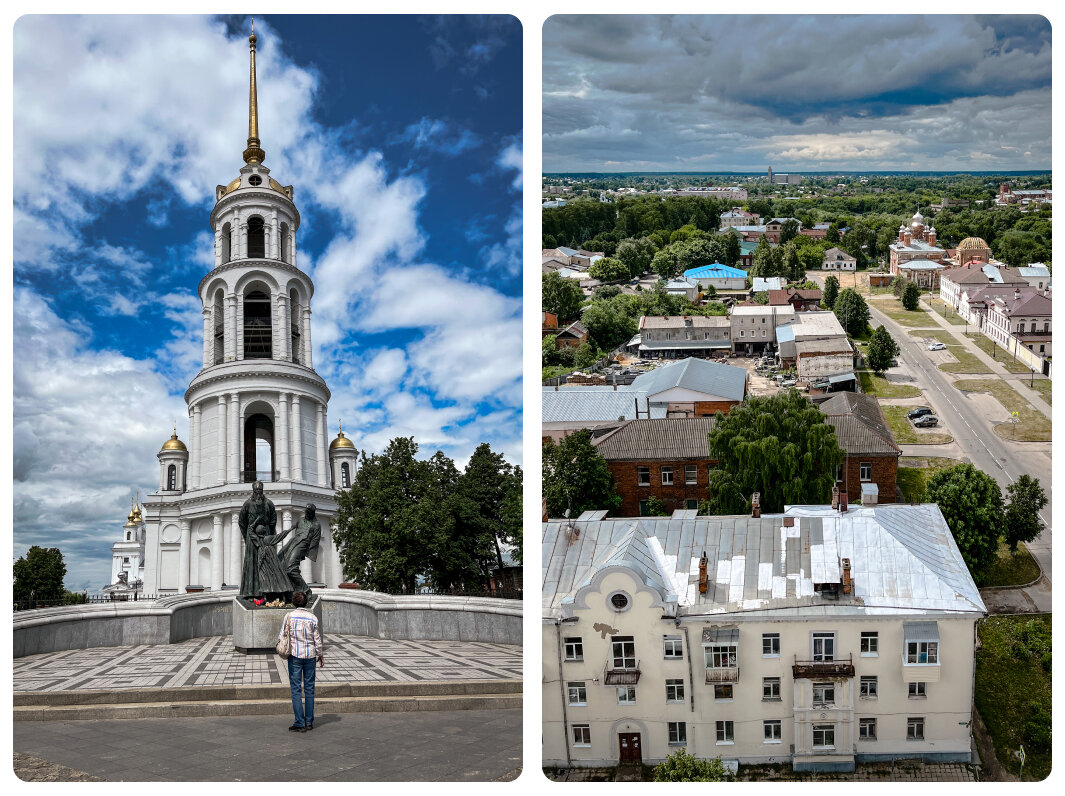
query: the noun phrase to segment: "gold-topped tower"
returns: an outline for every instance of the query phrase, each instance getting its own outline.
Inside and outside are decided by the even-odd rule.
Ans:
[[[247,147],[243,153],[243,160],[249,164],[255,164],[265,162],[265,151],[261,148],[258,133],[257,102],[255,55],[257,39],[253,30],[249,38],[250,46],[250,79],[249,102],[249,135],[247,141]]]

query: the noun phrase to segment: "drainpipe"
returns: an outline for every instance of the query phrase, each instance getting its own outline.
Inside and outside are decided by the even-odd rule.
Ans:
[[[566,708],[566,693],[562,670],[562,656],[561,652],[562,648],[561,635],[561,620],[556,620],[556,629],[557,651],[559,680],[564,730],[564,745],[566,753],[567,769],[572,768],[572,763],[569,749],[568,720]]]
[[[687,649],[687,654],[689,673],[689,687],[691,710],[693,714],[695,710],[694,701],[695,690],[694,687],[693,675],[692,652],[689,639],[688,628],[684,627],[685,646]]]

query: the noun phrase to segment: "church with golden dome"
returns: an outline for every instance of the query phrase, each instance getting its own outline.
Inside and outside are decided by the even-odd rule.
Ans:
[[[143,591],[151,596],[237,588],[244,554],[237,516],[255,481],[263,482],[265,495],[276,506],[279,532],[295,525],[308,503],[315,503],[322,528],[321,552],[316,561],[305,560],[300,568],[306,582],[334,588],[343,580],[340,556],[332,540],[331,521],[336,511],[335,490],[349,486],[355,473],[357,450],[341,429],[331,442],[328,431],[329,386],[313,367],[311,335],[312,279],[298,266],[298,232],[301,220],[292,186],[284,186],[269,173],[259,131],[255,59],[257,39],[250,36],[249,131],[239,176],[217,187],[209,220],[213,236],[213,268],[198,284],[203,320],[202,367],[185,392],[189,421],[187,443],[174,431],[158,452],[159,488],[143,501]]]
[[[939,274],[946,268],[947,251],[938,245],[935,227],[926,224],[923,216],[918,210],[912,218],[909,226],[904,224],[900,226],[897,240],[889,246],[889,266],[892,274],[899,275],[915,283],[921,288],[932,289],[939,287]]]

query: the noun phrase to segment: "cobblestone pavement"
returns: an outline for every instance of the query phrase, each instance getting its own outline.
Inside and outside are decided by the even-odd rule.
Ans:
[[[275,655],[246,655],[236,652],[229,636],[192,639],[174,644],[92,648],[27,656],[14,660],[14,691],[36,691],[232,685],[288,684],[286,661]],[[522,675],[522,647],[515,645],[446,641],[398,641],[358,636],[331,635],[326,638],[326,666],[318,668],[317,679],[319,683],[491,679],[520,679]]]
[[[513,779],[521,768],[522,740],[522,710],[470,710],[403,713],[318,714],[312,732],[292,733],[285,731],[291,717],[233,717],[14,722],[13,735],[16,774],[26,780],[40,781],[33,774],[52,781],[220,781],[497,781]]]

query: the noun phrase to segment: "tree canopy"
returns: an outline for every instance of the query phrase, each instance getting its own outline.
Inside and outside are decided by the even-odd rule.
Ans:
[[[591,442],[591,433],[586,429],[580,429],[569,434],[558,444],[549,439],[543,444],[542,454],[543,494],[546,500],[548,514],[552,517],[563,517],[568,509],[570,518],[575,518],[587,510],[611,510],[620,506],[621,498],[617,491],[613,478],[603,457]]]
[[[725,766],[720,758],[706,759],[699,758],[682,748],[670,753],[667,758],[653,769],[654,782],[716,782],[735,781],[735,776]]]
[[[833,310],[837,318],[847,333],[852,336],[859,336],[865,333],[868,326],[869,310],[864,298],[852,288],[845,288],[839,293],[838,297],[834,303]]]
[[[594,262],[589,269],[589,276],[602,282],[613,282],[625,280],[629,278],[629,267],[619,259],[608,257],[602,257]]]
[[[825,286],[822,297],[822,302],[827,309],[833,309],[839,294],[839,279],[834,275],[829,275],[825,281]]]
[[[712,514],[745,513],[749,508],[751,495],[755,492],[761,493],[760,504],[764,512],[782,512],[786,504],[816,504],[829,502],[837,466],[842,462],[844,453],[838,445],[834,431],[817,408],[795,389],[770,396],[749,397],[743,403],[733,407],[728,415],[717,414],[717,423],[708,438],[711,459],[717,461],[710,473],[708,512]]]
[[[557,315],[560,321],[569,320],[577,316],[584,301],[584,295],[577,281],[563,277],[556,272],[550,272],[542,276],[542,309]]]
[[[994,561],[1004,528],[1003,502],[999,486],[992,477],[975,468],[972,464],[964,463],[936,472],[927,483],[924,500],[938,505],[949,527],[960,552],[976,583],[981,584],[988,566]]]
[[[883,325],[879,325],[874,332],[868,345],[867,356],[868,365],[873,372],[880,375],[895,364],[895,359],[900,351],[897,343]]]
[[[919,308],[920,290],[917,284],[911,281],[907,281],[903,290],[901,299],[904,309],[911,311],[915,311]]]
[[[1010,484],[1006,489],[1009,501],[1005,508],[1004,523],[1004,537],[1012,553],[1016,553],[1019,542],[1029,542],[1035,539],[1042,529],[1043,525],[1038,515],[1048,502],[1046,495],[1038,479],[1022,473],[1016,482]]]
[[[13,598],[17,601],[33,599],[42,601],[59,600],[65,597],[64,581],[66,568],[61,551],[57,548],[43,548],[35,545],[30,547],[25,556],[19,558],[13,565]]]
[[[637,277],[650,269],[652,259],[657,249],[654,243],[645,237],[637,239],[628,238],[621,241],[618,245],[615,256],[627,266],[630,277]]]

